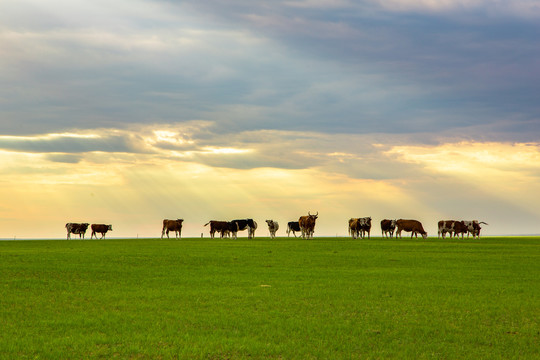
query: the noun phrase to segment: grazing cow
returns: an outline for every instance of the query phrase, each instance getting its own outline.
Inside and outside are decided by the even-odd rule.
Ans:
[[[271,238],[274,239],[276,235],[277,230],[279,229],[279,225],[278,222],[271,220],[266,220],[269,230]]]
[[[175,238],[179,239],[181,236],[182,225],[184,220],[183,219],[179,219],[173,220],[165,219],[163,220],[163,224],[161,238],[162,240],[164,235],[166,232],[168,239],[169,237],[169,231],[174,231],[175,233]]]
[[[314,231],[316,219],[318,218],[318,211],[316,215],[311,215],[308,211],[308,216],[301,216],[299,219],[299,224],[302,234],[302,238],[313,238]]]
[[[408,220],[400,219],[396,221],[397,230],[396,231],[396,239],[398,235],[401,239],[401,233],[402,231],[411,232],[411,238],[415,235],[416,239],[419,232],[425,240],[427,237],[427,233],[423,228],[422,224],[419,221],[415,220]]]
[[[381,227],[382,235],[387,237],[388,239],[388,234],[390,234],[390,238],[392,238],[396,227],[396,220],[383,219],[385,220],[381,220]]]
[[[67,223],[65,226],[67,230],[67,240],[71,239],[71,233],[76,234],[78,234],[81,239],[81,234],[83,240],[89,225],[88,223]]]
[[[286,230],[288,237],[290,236],[290,232],[292,231],[294,236],[296,237],[296,236],[295,232],[299,232],[301,231],[300,226],[298,221],[291,221],[293,222],[288,222],[287,231]]]
[[[480,222],[477,220],[473,220],[471,221],[463,221],[465,225],[467,228],[467,236],[469,239],[469,234],[473,234],[473,238],[478,237],[479,239],[481,227],[480,224],[482,224],[489,225],[485,222]]]
[[[92,224],[91,227],[92,232],[91,233],[91,240],[93,236],[95,236],[97,240],[97,234],[95,233],[99,233],[102,235],[100,239],[103,239],[108,231],[112,231],[112,225],[100,224]]]
[[[210,234],[211,238],[214,238],[216,232],[220,232],[220,239],[229,234],[232,234],[233,238],[236,238],[238,227],[237,223],[224,221],[219,221],[211,220],[210,222],[205,224],[204,226],[206,226],[210,224]]]
[[[237,224],[238,230],[239,231],[248,230],[248,239],[254,238],[255,232],[257,228],[257,223],[252,219],[238,219],[236,220],[232,220],[232,222]],[[236,234],[235,237],[236,239]]]

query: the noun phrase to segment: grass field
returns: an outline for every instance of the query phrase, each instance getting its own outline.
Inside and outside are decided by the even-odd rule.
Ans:
[[[230,240],[188,239],[176,240],[0,241],[0,359],[38,358],[43,359],[127,358],[140,359],[388,359],[540,359],[540,237],[501,237],[476,240],[353,240],[346,238],[317,238],[310,240],[283,238],[272,240],[266,238]]]

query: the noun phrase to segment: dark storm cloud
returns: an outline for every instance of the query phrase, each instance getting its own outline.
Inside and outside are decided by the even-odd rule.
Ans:
[[[498,135],[518,141],[538,137],[540,113],[540,26],[538,12],[527,12],[520,1],[492,10],[487,2],[477,1],[474,6],[453,6],[451,1],[438,9],[423,7],[424,2],[381,1],[223,1],[146,2],[109,8],[91,2],[77,1],[68,6],[53,1],[46,7],[17,2],[8,2],[7,10],[1,15],[0,45],[6,54],[0,60],[0,75],[4,85],[0,90],[0,126],[3,134],[38,134],[69,131],[73,129],[126,128],[133,124],[178,123],[198,119],[213,121],[216,134],[228,134],[246,130],[272,129],[332,133],[436,133],[468,128],[468,136],[479,137],[488,132],[495,136],[503,121],[508,127]],[[54,148],[53,142],[37,144],[46,148]]]
[[[81,136],[65,134],[53,134],[33,137],[18,137],[0,136],[0,149],[10,151],[34,153],[51,153],[74,154],[99,151],[104,152],[140,152],[131,142],[127,136]],[[67,157],[72,160],[65,162],[75,162],[76,157]],[[60,158],[52,156],[51,159],[56,162]]]

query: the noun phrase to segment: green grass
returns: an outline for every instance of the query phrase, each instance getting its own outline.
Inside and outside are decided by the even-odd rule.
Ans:
[[[342,238],[232,240],[186,239],[178,240],[0,241],[0,359],[38,358],[42,359],[129,358],[140,359],[404,359],[538,359],[540,355],[540,237],[501,237],[476,240],[354,240]]]

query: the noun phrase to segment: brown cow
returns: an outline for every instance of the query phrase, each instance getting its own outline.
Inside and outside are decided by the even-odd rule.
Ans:
[[[438,237],[445,238],[447,231],[450,235],[450,237],[454,236],[455,237],[461,234],[462,238],[467,231],[467,227],[464,221],[446,220],[440,220],[438,223]]]
[[[349,221],[349,232],[353,239],[360,237],[364,239],[366,231],[369,239],[370,237],[371,221],[371,217],[364,217],[362,218],[351,218]]]
[[[302,234],[302,238],[313,238],[315,224],[316,220],[318,217],[318,211],[316,215],[311,215],[308,211],[308,216],[301,216],[299,219],[299,224]]]
[[[464,238],[464,234],[467,233],[468,229],[468,228],[464,221],[455,221],[454,226],[454,237],[459,236],[460,233],[462,237],[462,239]]]
[[[411,232],[411,238],[415,235],[417,239],[417,234],[420,233],[425,240],[427,237],[427,233],[423,228],[422,224],[419,221],[415,220],[408,220],[400,219],[396,221],[397,230],[396,233],[396,239],[398,235],[401,239],[401,233],[402,231]]]
[[[184,220],[183,219],[179,219],[173,220],[165,219],[163,220],[163,224],[161,238],[162,240],[164,235],[166,232],[168,239],[169,237],[169,231],[174,231],[175,233],[175,238],[179,239],[181,236],[182,225]]]
[[[79,234],[79,238],[80,236],[80,239],[82,234],[82,239],[84,239],[84,236],[88,228],[89,224],[87,223],[67,223],[65,226],[67,230],[67,240],[71,239],[70,233],[77,234]]]
[[[210,234],[211,238],[214,238],[216,232],[220,232],[220,239],[229,234],[230,232],[235,239],[238,231],[238,224],[234,222],[220,221],[211,220],[203,226],[210,225]]]
[[[92,224],[91,227],[92,231],[91,236],[91,240],[93,236],[97,237],[96,233],[100,233],[102,235],[100,239],[103,239],[108,231],[112,231],[112,225],[98,224]]]

